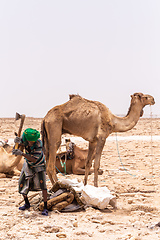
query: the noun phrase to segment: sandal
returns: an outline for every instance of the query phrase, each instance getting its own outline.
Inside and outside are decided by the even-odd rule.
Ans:
[[[30,205],[25,204],[21,207],[19,207],[19,210],[23,210],[23,211],[30,208]]]
[[[42,215],[48,216],[48,211],[49,210],[45,209],[42,211]]]

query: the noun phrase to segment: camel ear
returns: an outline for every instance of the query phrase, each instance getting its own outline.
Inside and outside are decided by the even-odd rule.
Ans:
[[[142,101],[143,94],[141,93],[136,93],[132,96],[139,98],[140,101]]]
[[[140,98],[138,99],[142,99],[143,95],[142,93],[139,93],[136,95]]]
[[[131,103],[134,104],[135,102],[135,94],[131,95]]]

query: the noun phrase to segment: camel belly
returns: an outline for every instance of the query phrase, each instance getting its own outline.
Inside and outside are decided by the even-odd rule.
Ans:
[[[99,124],[100,120],[99,116],[96,115],[98,114],[89,114],[84,117],[82,117],[76,118],[78,117],[73,115],[75,114],[72,114],[72,116],[64,118],[63,121],[62,130],[64,133],[68,133],[74,135],[79,136],[85,139],[85,140],[92,141],[95,139],[98,133]],[[83,116],[83,114],[81,115]]]

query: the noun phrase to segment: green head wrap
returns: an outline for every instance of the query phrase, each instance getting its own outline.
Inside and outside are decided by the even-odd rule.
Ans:
[[[40,137],[40,132],[35,129],[29,128],[28,128],[23,132],[22,137],[22,138],[24,142],[27,141],[37,141]]]

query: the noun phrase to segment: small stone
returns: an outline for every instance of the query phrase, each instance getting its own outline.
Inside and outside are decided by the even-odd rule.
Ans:
[[[94,223],[100,224],[100,221],[95,219],[91,221]]]
[[[56,233],[60,231],[61,229],[61,227],[55,226],[51,228],[51,233]]]
[[[73,227],[78,227],[78,222],[76,221],[74,222],[73,223]]]
[[[64,233],[58,233],[57,232],[56,237],[61,238],[66,238],[68,236]]]
[[[100,229],[99,232],[101,233],[103,233],[107,230],[105,229]]]
[[[0,194],[4,193],[6,190],[6,188],[0,188]]]
[[[81,232],[77,232],[74,234],[79,235],[86,235],[90,237],[92,237],[93,234],[91,233],[86,232],[82,231]]]
[[[145,180],[147,178],[143,176],[142,175],[141,180]]]
[[[103,215],[94,215],[93,214],[92,219],[101,220],[103,219]]]
[[[128,199],[128,204],[132,204],[133,203],[133,199]]]
[[[7,216],[7,214],[8,213],[4,212],[0,214],[3,216]]]
[[[43,230],[47,233],[56,233],[60,232],[61,228],[62,227],[54,226],[45,226],[47,227],[43,227],[46,228]]]

